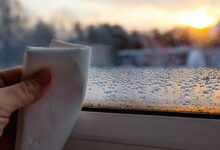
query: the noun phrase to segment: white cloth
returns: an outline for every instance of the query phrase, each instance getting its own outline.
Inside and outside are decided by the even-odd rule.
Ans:
[[[27,47],[24,59],[24,77],[25,77],[43,68],[50,68],[53,77],[50,89],[43,98],[19,112],[18,126],[16,144],[16,150],[61,150],[69,136],[77,120],[86,91],[88,70],[91,52],[91,47],[75,44],[66,43],[59,41],[53,40],[49,48],[35,47]]]

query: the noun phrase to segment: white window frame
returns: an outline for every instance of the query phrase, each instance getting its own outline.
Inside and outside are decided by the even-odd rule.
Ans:
[[[76,149],[94,149],[101,148],[105,147],[106,150],[117,149],[201,149],[205,149],[203,150],[212,149],[210,150],[220,149],[220,120],[216,119],[192,118],[179,117],[146,115],[134,114],[127,114],[111,113],[97,112],[81,111],[79,118],[75,127],[67,143],[65,148],[66,150],[75,148]]]

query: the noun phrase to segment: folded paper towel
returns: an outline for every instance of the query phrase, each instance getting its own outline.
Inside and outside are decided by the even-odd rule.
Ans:
[[[24,71],[23,78],[43,68],[48,68],[51,70],[53,78],[50,89],[45,96],[34,104],[22,109],[19,113],[17,134],[16,143],[16,150],[61,150],[69,136],[77,120],[84,98],[86,90],[88,70],[90,60],[91,50],[89,46],[74,44],[53,40],[49,48],[35,47],[27,47],[24,59]]]

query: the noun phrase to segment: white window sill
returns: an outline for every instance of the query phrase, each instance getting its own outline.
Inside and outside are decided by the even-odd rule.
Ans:
[[[179,117],[157,116],[146,115],[124,114],[111,113],[93,112],[82,111],[79,118],[77,123],[67,143],[66,142],[65,150],[76,149],[86,149],[94,150],[99,148],[108,150],[119,149],[178,149],[219,149],[220,147],[219,137],[220,133],[220,120],[214,119],[190,118]]]

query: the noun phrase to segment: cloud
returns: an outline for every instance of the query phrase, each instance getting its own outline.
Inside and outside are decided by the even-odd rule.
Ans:
[[[26,8],[28,8],[42,18],[49,21],[53,18],[57,16],[62,16],[64,20],[76,19],[74,20],[79,21],[85,24],[96,24],[103,23],[107,22],[111,24],[120,24],[129,30],[132,29],[142,30],[146,30],[154,28],[159,28],[164,29],[171,28],[177,24],[178,18],[178,14],[181,14],[183,12],[189,12],[200,7],[205,7],[209,8],[209,13],[214,16],[220,15],[220,0],[165,0],[104,0],[42,0],[32,1],[34,0],[21,0]],[[66,14],[62,15],[63,11]]]
[[[218,6],[220,5],[220,1],[218,0],[105,0],[107,1],[101,0],[90,0],[85,2],[94,3],[109,5],[119,5],[127,7],[133,6],[131,7],[144,6],[142,5],[148,6],[160,8],[165,9],[171,9],[169,8],[176,9],[185,9],[194,6],[202,5],[206,5],[215,7],[217,4]]]

